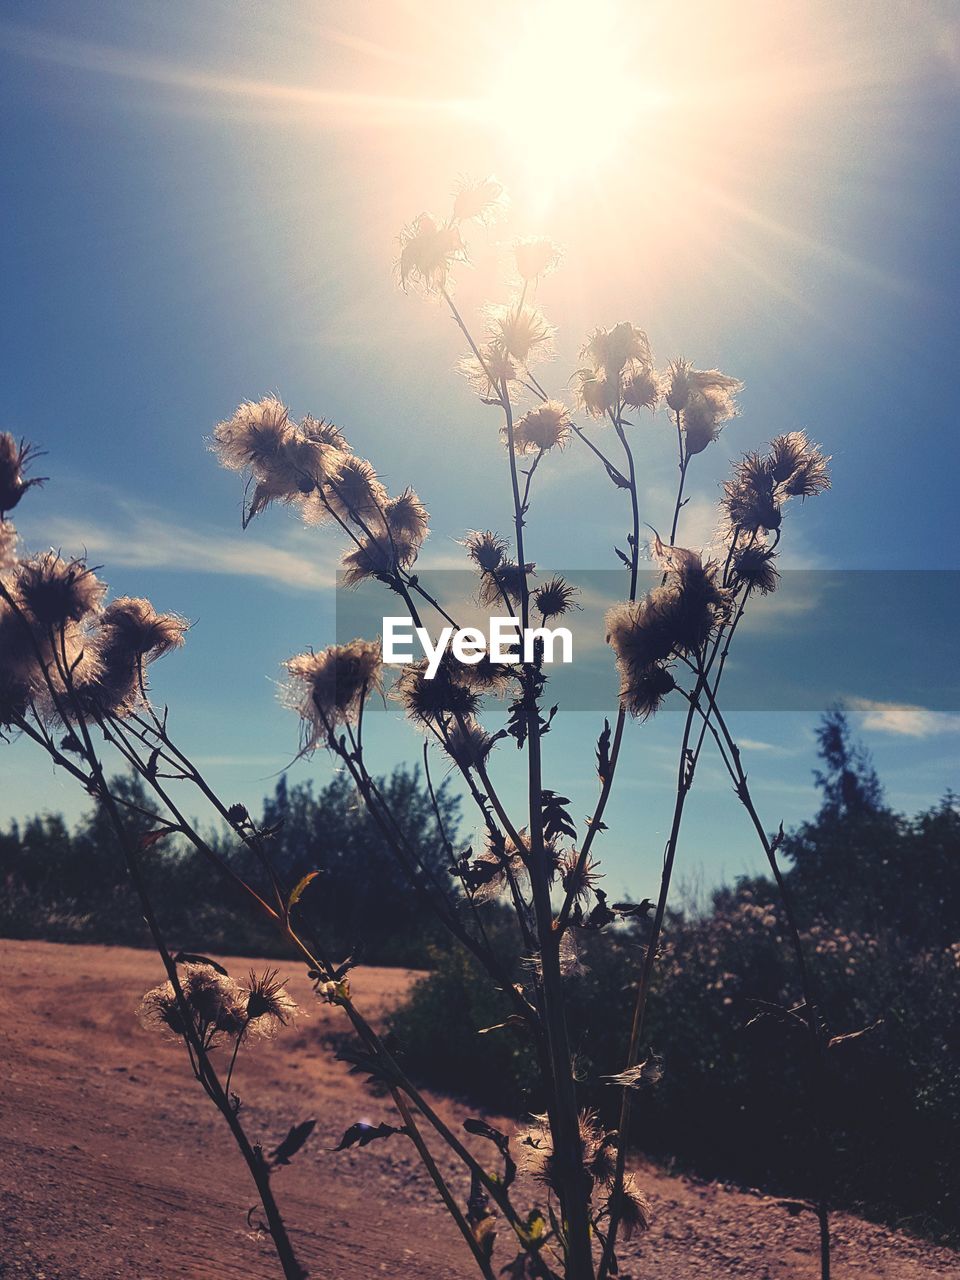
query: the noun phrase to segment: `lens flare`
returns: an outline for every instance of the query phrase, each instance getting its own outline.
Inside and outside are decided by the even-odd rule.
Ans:
[[[573,182],[599,180],[623,159],[643,132],[669,104],[670,94],[644,74],[636,46],[637,28],[636,12],[613,0],[587,4],[580,0],[563,3],[539,3],[522,9],[481,108],[520,158],[531,189],[537,189],[544,204]]]

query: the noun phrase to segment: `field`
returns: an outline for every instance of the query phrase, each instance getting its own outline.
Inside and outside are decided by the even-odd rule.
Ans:
[[[0,942],[3,1081],[0,1090],[0,1277],[10,1280],[266,1280],[279,1274],[267,1244],[247,1226],[246,1213],[256,1197],[221,1122],[189,1074],[180,1043],[167,1043],[142,1030],[134,1016],[138,996],[160,978],[159,963],[151,951],[4,941]],[[324,1035],[338,1027],[335,1010],[317,1006],[306,980],[291,967],[291,989],[311,1015],[286,1033],[286,1046],[258,1046],[241,1064],[237,1081],[250,1131],[270,1149],[294,1122],[315,1116],[318,1128],[301,1154],[276,1176],[276,1189],[301,1257],[316,1280],[355,1280],[414,1276],[434,1280],[471,1275],[460,1240],[419,1168],[415,1153],[398,1138],[361,1151],[332,1152],[343,1131],[356,1120],[391,1120],[389,1102],[377,1098],[323,1047]],[[672,1176],[645,1166],[639,1170],[655,1210],[652,1231],[624,1254],[623,1279],[704,1280],[730,1275],[765,1280],[811,1280],[818,1272],[813,1216],[797,1214],[756,1194]],[[834,1273],[838,1280],[926,1280],[960,1275],[960,1255],[838,1214]],[[382,1014],[417,976],[402,970],[366,969],[355,973],[354,988],[366,1011]],[[470,1112],[441,1099],[437,1106],[450,1121]],[[226,961],[232,972],[244,973],[249,961]]]

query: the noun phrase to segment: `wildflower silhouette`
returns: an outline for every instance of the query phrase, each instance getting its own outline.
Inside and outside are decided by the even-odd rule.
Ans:
[[[115,827],[167,977],[140,1006],[144,1022],[184,1041],[195,1076],[229,1125],[257,1187],[284,1276],[303,1275],[270,1179],[306,1139],[312,1124],[301,1122],[272,1166],[247,1139],[230,1086],[241,1047],[255,1037],[280,1032],[296,1011],[273,971],[238,983],[202,957],[176,957],[165,946],[131,840],[129,802],[112,790],[100,757],[103,742],[116,749],[152,792],[164,817],[150,840],[178,831],[276,927],[306,965],[318,997],[341,1010],[356,1037],[355,1060],[385,1091],[397,1109],[399,1125],[346,1132],[343,1141],[410,1140],[482,1275],[601,1280],[619,1272],[621,1245],[647,1228],[651,1208],[627,1163],[632,1111],[663,1070],[644,1040],[645,1009],[657,964],[685,806],[704,747],[717,750],[780,886],[797,975],[798,1003],[781,1014],[804,1028],[811,1045],[812,1098],[821,1099],[831,1041],[811,989],[801,937],[777,862],[778,845],[756,811],[739,749],[719,703],[727,657],[753,597],[777,591],[779,548],[788,507],[828,488],[827,458],[797,430],[738,460],[719,501],[717,538],[711,548],[685,547],[680,536],[690,469],[739,413],[740,379],[680,357],[658,366],[645,331],[629,320],[592,331],[583,342],[579,366],[558,385],[572,389],[572,405],[544,386],[555,326],[530,299],[539,279],[560,266],[560,249],[545,237],[515,238],[509,251],[520,292],[484,307],[476,334],[453,300],[456,270],[468,257],[471,231],[505,217],[509,202],[499,181],[460,181],[448,217],[420,213],[400,235],[397,275],[402,287],[440,300],[460,329],[466,348],[459,366],[475,395],[499,414],[488,447],[506,450],[505,489],[510,528],[461,533],[465,564],[473,568],[480,605],[543,622],[576,608],[575,591],[560,577],[538,582],[530,554],[539,465],[600,467],[624,513],[623,592],[604,622],[620,693],[594,744],[599,795],[582,832],[544,774],[540,742],[551,726],[548,672],[537,646],[516,665],[462,664],[445,654],[431,679],[425,661],[405,664],[388,690],[379,638],[368,637],[287,658],[282,698],[301,720],[300,751],[328,750],[347,773],[400,870],[511,1005],[508,1025],[534,1048],[545,1111],[512,1137],[472,1118],[464,1126],[490,1143],[490,1159],[480,1159],[424,1097],[354,1000],[348,969],[305,926],[302,899],[310,881],[286,885],[271,862],[271,836],[241,804],[222,801],[173,737],[167,710],[154,707],[146,678],[153,663],[184,643],[186,622],[130,597],[104,604],[106,587],[87,564],[51,553],[20,559],[13,525],[0,523],[0,726],[30,738],[100,801]],[[392,493],[338,425],[308,415],[297,420],[277,397],[244,403],[214,428],[211,447],[221,463],[246,481],[245,526],[278,503],[297,510],[307,524],[341,540],[344,582],[378,581],[418,626],[456,621],[415,572],[431,519],[414,489]],[[621,1071],[605,1081],[621,1093],[619,1125],[609,1132],[580,1104],[568,1016],[567,983],[584,969],[577,938],[638,914],[631,902],[608,904],[595,851],[616,777],[627,767],[628,721],[653,717],[668,698],[682,705],[673,815],[638,975],[633,1023]],[[415,832],[406,831],[368,767],[363,719],[369,699],[387,694],[421,735],[430,794],[432,751],[457,771],[485,834],[480,852],[451,846],[449,879],[420,861]],[[642,512],[637,458],[650,433],[636,429],[640,412],[677,442],[678,482],[672,512]],[[257,862],[260,889],[244,881],[186,816],[184,797],[200,795]],[[4,517],[36,482],[26,475],[32,451],[0,436],[0,512]],[[490,774],[498,750],[509,743],[523,752],[527,801],[513,815]],[[822,1280],[830,1277],[828,1134],[818,1107],[811,1118],[821,1141],[819,1219]],[[508,963],[490,941],[484,914],[494,901],[512,912],[521,965]],[[641,595],[639,574],[645,516],[670,534],[652,543],[660,584]],[[470,1182],[468,1196],[432,1155],[430,1141],[442,1142]],[[504,725],[494,732],[484,718],[498,706]],[[213,1057],[230,1052],[224,1080]],[[516,1187],[534,1207],[521,1213]]]

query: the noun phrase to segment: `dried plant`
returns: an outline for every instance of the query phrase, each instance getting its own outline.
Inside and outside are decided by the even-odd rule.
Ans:
[[[530,1038],[547,1109],[512,1137],[474,1119],[463,1127],[490,1142],[495,1162],[478,1159],[417,1088],[352,998],[348,968],[306,929],[301,900],[310,879],[285,885],[271,861],[271,831],[257,825],[244,805],[222,801],[172,736],[167,710],[154,707],[147,685],[148,666],[183,643],[187,624],[135,598],[103,603],[106,587],[85,563],[53,553],[19,559],[12,525],[0,524],[0,725],[30,738],[101,803],[116,830],[167,978],[140,1005],[144,1023],[183,1040],[195,1076],[230,1128],[257,1188],[284,1276],[303,1275],[273,1193],[272,1175],[307,1139],[311,1122],[296,1127],[269,1161],[247,1137],[232,1082],[239,1054],[254,1037],[280,1032],[296,1011],[274,971],[239,983],[203,957],[172,955],[160,931],[129,832],[133,803],[112,789],[103,764],[103,746],[112,747],[145,783],[164,815],[147,841],[179,833],[277,927],[307,966],[317,997],[341,1009],[358,1040],[352,1059],[384,1086],[398,1112],[399,1126],[347,1130],[342,1145],[400,1134],[412,1142],[482,1274],[596,1280],[618,1273],[617,1243],[645,1230],[651,1211],[627,1162],[632,1110],[640,1088],[655,1087],[663,1068],[644,1040],[645,1011],[656,969],[685,808],[705,745],[718,752],[779,884],[795,956],[799,1000],[775,1015],[803,1027],[811,1048],[813,1116],[822,1141],[820,1218],[822,1277],[830,1276],[828,1140],[819,1105],[831,1041],[811,990],[801,935],[777,861],[778,843],[757,812],[735,738],[721,707],[721,684],[732,643],[754,597],[778,590],[778,555],[787,505],[828,488],[827,460],[802,432],[792,430],[736,463],[719,504],[717,537],[710,548],[686,547],[680,537],[690,470],[738,412],[739,379],[678,357],[658,367],[645,331],[629,321],[594,330],[583,343],[570,406],[543,386],[555,328],[531,299],[538,280],[560,264],[558,247],[544,238],[517,239],[512,246],[520,293],[486,308],[476,331],[453,302],[453,277],[467,255],[471,228],[504,214],[504,189],[492,178],[460,185],[448,218],[422,213],[401,234],[397,275],[403,287],[440,299],[468,347],[460,366],[480,399],[498,412],[488,447],[505,449],[510,532],[468,532],[462,540],[482,604],[518,617],[523,627],[564,615],[577,601],[562,577],[533,583],[529,530],[538,468],[547,452],[563,453],[556,466],[600,465],[624,511],[623,598],[606,614],[607,637],[620,679],[619,702],[596,739],[597,801],[582,834],[544,777],[541,746],[554,714],[545,710],[549,676],[541,647],[514,667],[443,659],[432,677],[426,662],[406,665],[389,691],[420,734],[431,795],[430,754],[438,750],[458,774],[486,835],[481,852],[449,847],[452,879],[444,883],[420,861],[414,832],[405,831],[368,767],[363,728],[368,700],[385,692],[381,642],[368,638],[287,658],[283,700],[300,716],[302,753],[325,748],[345,771],[410,884],[510,1002],[508,1025]],[[570,976],[582,971],[577,938],[638,914],[633,903],[608,904],[594,851],[617,775],[627,767],[629,721],[653,717],[666,698],[685,703],[677,755],[674,811],[636,987],[635,1014],[621,1072],[607,1079],[623,1093],[617,1132],[606,1132],[580,1102],[565,993]],[[401,601],[417,627],[456,621],[413,571],[429,530],[428,510],[410,487],[393,496],[340,428],[309,415],[297,422],[279,400],[269,397],[240,407],[213,430],[212,450],[248,481],[244,525],[279,502],[342,541],[345,583],[375,580]],[[676,437],[679,478],[672,512],[643,512],[636,457],[649,434],[636,429],[641,412]],[[257,862],[268,891],[243,881],[187,816],[184,795],[200,795]],[[525,759],[527,804],[513,817],[490,774],[495,752],[510,741]],[[0,436],[0,516],[37,482],[24,476],[32,451]],[[484,916],[493,900],[510,907],[525,963],[516,971],[491,943]],[[660,584],[639,593],[646,516],[670,532],[652,543]],[[447,1178],[432,1152],[439,1142],[463,1167],[464,1187]],[[482,719],[491,699],[501,699],[507,723],[492,733]]]

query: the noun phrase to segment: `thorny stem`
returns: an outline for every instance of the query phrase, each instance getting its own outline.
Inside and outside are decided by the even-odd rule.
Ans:
[[[557,932],[561,935],[567,924],[574,901],[574,890],[587,861],[595,836],[602,828],[603,815],[612,790],[621,749],[626,720],[626,713],[621,701],[617,714],[606,774],[601,780],[601,791],[581,849],[578,862],[571,880],[571,888],[566,895],[557,922]],[[640,523],[639,500],[634,455],[617,413],[613,415],[614,425],[627,458],[632,519],[629,600],[636,601],[639,572],[639,539]]]
[[[679,760],[675,806],[670,832],[666,846],[657,905],[646,949],[635,1003],[626,1063],[626,1070],[636,1064],[648,996],[664,921],[678,845],[681,824],[686,798],[692,785],[694,763],[687,754],[694,717],[694,706],[687,713]],[[621,1214],[623,1186],[629,1142],[629,1128],[632,1105],[631,1089],[625,1085],[622,1091],[616,1168],[607,1235],[596,1280],[605,1280],[612,1266]]]
[[[670,541],[670,546],[674,546],[681,511],[684,504],[683,495],[686,475],[690,459],[684,448],[683,436],[679,409],[675,414],[679,451],[679,466],[680,476],[676,501],[671,528]]]
[[[443,902],[448,909],[441,912],[416,870],[419,860],[417,853],[377,788],[361,757],[356,751],[348,751],[335,736],[332,725],[327,724],[328,744],[331,750],[341,758],[349,771],[367,808],[398,860],[414,890],[439,917],[452,934],[485,966],[491,975],[513,999],[517,1012],[529,1020],[532,1012],[513,987],[492,953],[487,951],[460,923],[449,909],[449,903]]]
[[[483,1274],[490,1280],[494,1280],[486,1259],[480,1250],[476,1239],[440,1171],[418,1127],[405,1097],[404,1091],[436,1129],[438,1120],[421,1100],[400,1070],[373,1029],[360,1014],[347,992],[334,997],[332,1001],[343,1009],[361,1040],[378,1060],[382,1061],[387,1069],[385,1077],[390,1096],[404,1123],[404,1131],[413,1143],[444,1204],[464,1238]],[[315,944],[313,953],[301,939],[288,920],[285,931],[313,969],[332,975],[333,967]]]
[[[458,864],[458,859],[444,824],[432,778],[429,759],[429,742],[424,741],[422,751],[426,782],[437,828],[452,868]],[[473,894],[464,877],[460,874],[459,878],[464,895],[470,907],[472,915],[484,945],[488,951],[493,951],[485,926],[475,903]]]
[[[338,1000],[346,1009],[355,1029],[375,1053],[389,1061],[391,1071],[407,1094],[444,1140],[483,1182],[511,1224],[524,1248],[531,1248],[521,1229],[521,1224],[506,1195],[439,1118],[389,1058],[384,1047],[350,1002]],[[391,1093],[404,1121],[405,1126],[446,1205],[463,1233],[484,1275],[489,1275],[487,1259],[480,1251],[473,1233],[456,1204],[414,1122],[403,1096],[391,1085]],[[226,808],[190,760],[171,742],[165,725],[150,708],[153,725],[135,717],[144,730],[148,729],[173,752],[186,780],[194,783],[243,840],[263,857],[259,840],[254,840],[232,820]],[[201,849],[206,847],[159,783],[155,773],[146,768],[128,740],[120,744],[124,754],[157,793],[177,819],[179,827]],[[373,790],[364,795],[365,802],[395,849],[397,836],[404,839],[396,822],[366,771],[354,778],[363,795],[365,779]],[[495,970],[494,975],[516,1002],[522,1015],[529,1020],[532,1012],[503,974]],[[469,936],[464,934],[455,921],[444,921],[482,961],[488,961]],[[302,952],[304,946],[286,920],[286,932]],[[382,806],[382,813],[371,802],[373,792]],[[314,957],[304,951],[311,964],[323,968]],[[270,872],[281,898],[283,894],[268,863]],[[395,830],[392,834],[384,821],[388,817]],[[545,1270],[532,1258],[538,1274]],[[416,885],[417,877],[408,870],[408,877]],[[142,734],[135,734],[137,738],[149,747]],[[230,870],[216,860],[220,870]],[[344,756],[349,768],[352,761]]]
[[[636,1064],[648,996],[669,894],[686,797],[692,785],[703,737],[702,733],[696,750],[691,756],[688,749],[697,697],[694,697],[686,719],[679,758],[676,800],[670,834],[666,846],[659,893],[636,996],[626,1063],[627,1069]],[[610,1207],[610,1218],[598,1273],[598,1280],[604,1280],[613,1264],[622,1205],[622,1196],[629,1140],[629,1127],[632,1104],[630,1089],[625,1086],[622,1092],[616,1170]],[[631,600],[635,599],[639,544],[639,518],[635,475],[632,454],[618,421],[617,427],[629,459],[634,522],[631,585]],[[675,546],[686,468],[678,414],[677,423],[680,454],[680,476],[669,544]],[[601,791],[601,802],[605,805],[618,758],[624,718],[621,707],[611,756],[605,795]],[[580,857],[583,865],[598,824],[596,814]]]
[[[603,451],[592,442],[583,430],[572,419],[568,419],[569,425],[574,434],[586,445],[603,464],[608,476],[616,483],[618,487],[627,488],[629,484],[628,480]],[[543,402],[548,400],[547,392],[533,374],[528,369],[526,373],[531,382],[525,383]]]
[[[415,1123],[406,1101],[397,1087],[391,1085],[391,1095],[404,1122],[405,1130],[413,1142],[429,1174],[437,1187],[446,1207],[457,1224],[474,1254],[481,1272],[490,1280],[495,1280],[486,1259],[480,1251],[475,1238],[440,1173]],[[340,1001],[346,1009],[356,1030],[374,1051],[382,1056],[384,1052],[382,1044],[369,1027],[359,1016],[351,1002]],[[282,1221],[274,1203],[272,1207],[267,1201],[273,1198],[268,1185],[260,1191],[263,1199],[264,1190],[268,1198],[263,1201],[272,1232],[277,1224],[282,1228]],[[218,1085],[212,1084],[208,1079],[208,1073],[204,1071],[200,1078],[218,1107],[223,1111],[223,1107],[217,1093]],[[229,1102],[229,1097],[225,1093],[227,1109],[224,1113],[239,1142],[237,1135],[239,1124]],[[415,1103],[431,1122],[435,1123],[436,1117],[428,1113],[429,1110],[417,1094],[414,1099]],[[325,968],[327,972],[331,972],[329,964],[321,965],[311,953],[305,951],[305,955],[309,962],[319,968]],[[194,1045],[191,1050],[201,1064],[205,1061],[205,1053],[202,1046]],[[287,922],[286,929],[287,933],[299,948],[304,951],[302,943]],[[267,1167],[263,1164],[263,1172],[258,1168],[254,1177],[269,1179]],[[302,1276],[301,1270],[289,1271],[285,1270],[285,1276]],[[219,799],[210,792],[219,810],[225,812]],[[190,764],[191,773],[199,783],[203,781]],[[187,823],[178,815],[182,829],[190,830]],[[170,801],[154,783],[156,789],[169,806]],[[254,1158],[259,1159],[262,1165],[262,1159],[254,1154]],[[244,1150],[242,1142],[240,1150]],[[105,788],[105,794],[110,794]]]
[[[59,674],[64,683],[74,714],[66,723],[75,723],[81,733],[84,756],[91,771],[91,785],[104,807],[117,836],[149,930],[174,992],[185,1030],[185,1038],[199,1080],[227,1123],[256,1185],[267,1220],[268,1228],[286,1280],[304,1280],[306,1273],[297,1260],[284,1222],[272,1192],[269,1168],[260,1153],[251,1146],[235,1110],[210,1061],[207,1051],[194,1026],[193,1015],[183,993],[176,966],[164,941],[136,855],[111,792],[104,778],[103,769],[92,742],[83,712],[73,688],[72,674],[68,665],[58,662]],[[52,683],[45,665],[45,677],[49,687]]]
[[[296,1259],[270,1185],[269,1169],[258,1149],[251,1147],[226,1090],[220,1084],[203,1043],[193,1027],[192,1014],[183,994],[175,964],[163,941],[139,867],[91,739],[81,707],[72,688],[72,674],[64,661],[57,664],[71,701],[74,716],[68,717],[38,648],[45,680],[58,713],[65,724],[76,722],[83,738],[83,753],[92,772],[84,784],[100,798],[120,839],[125,859],[141,903],[144,916],[175,993],[187,1033],[184,1038],[196,1076],[226,1120],[256,1184],[286,1280],[303,1280],[305,1273]],[[488,1263],[446,1185],[410,1114],[408,1105],[395,1088],[390,1089],[408,1132],[455,1221],[464,1233],[481,1270],[488,1280],[494,1280]],[[144,767],[128,742],[126,755],[177,817],[180,827],[199,848],[204,845],[157,782],[155,772]],[[194,782],[225,817],[227,811],[186,757],[172,745],[162,724],[152,711],[156,734],[180,757]],[[358,1032],[372,1034],[351,1006],[348,1010]],[[429,1110],[417,1094],[417,1104],[426,1116]],[[286,931],[300,945],[287,920]],[[436,1126],[438,1117],[427,1115]],[[373,1042],[384,1052],[376,1037]]]
[[[809,1033],[815,1066],[814,1094],[816,1102],[814,1113],[820,1159],[818,1171],[821,1185],[817,1199],[817,1214],[820,1238],[821,1280],[830,1280],[831,1248],[828,1195],[830,1152],[822,1109],[826,1072],[825,1048],[799,927],[791,895],[776,857],[776,842],[770,839],[756,809],[742,764],[740,751],[715,700],[715,691],[705,684],[704,688],[712,714],[729,751],[729,760],[725,759],[737,795],[747,812],[766,856],[780,894],[795,956],[804,1004],[804,1015]]]
[[[411,1136],[416,1133],[416,1125],[400,1093],[405,1094],[465,1166],[476,1175],[504,1213],[524,1247],[529,1247],[522,1233],[520,1220],[500,1182],[491,1176],[452,1132],[407,1077],[377,1034],[358,1011],[349,994],[338,994],[332,1002],[343,1008],[359,1037],[383,1064],[385,1078],[393,1098],[411,1131]],[[332,967],[322,954],[314,955],[288,924],[289,936],[313,968],[332,973]],[[443,1180],[425,1143],[421,1145],[414,1142],[438,1186]],[[454,1216],[462,1218],[459,1208],[455,1206]],[[471,1232],[468,1243],[476,1243]]]
[[[566,1246],[570,1280],[593,1280],[593,1265],[588,1204],[589,1188],[584,1174],[576,1091],[565,1017],[559,954],[559,935],[555,933],[543,834],[540,713],[529,670],[525,674],[524,698],[527,712],[528,790],[530,845],[530,873],[539,946],[548,1047],[552,1064],[556,1107],[552,1119],[558,1190],[567,1230]],[[520,568],[521,627],[527,628],[529,616],[529,590],[524,569],[526,563],[523,538],[524,507],[519,488],[512,407],[506,387],[501,382],[514,510],[517,561]]]

